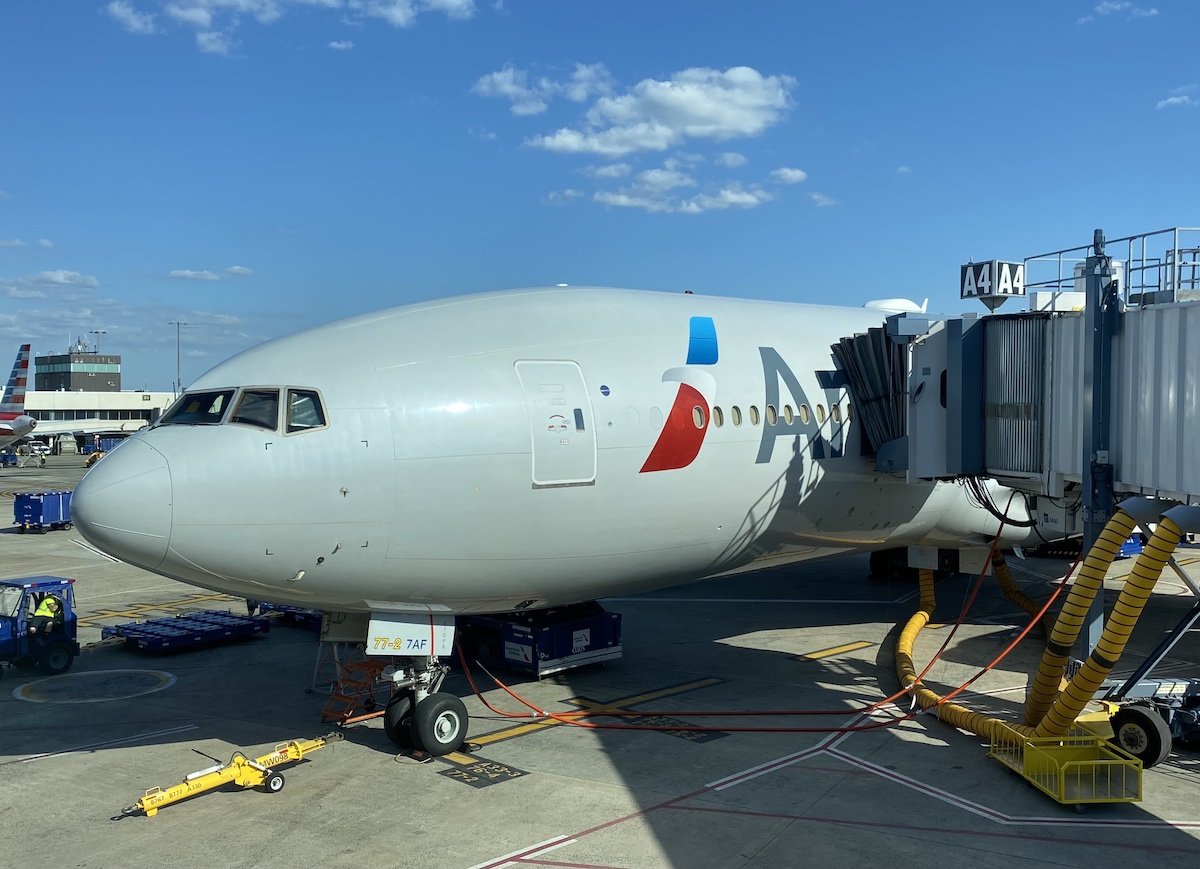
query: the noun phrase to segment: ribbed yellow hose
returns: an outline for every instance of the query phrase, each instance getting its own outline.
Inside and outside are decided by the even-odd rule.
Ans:
[[[896,645],[896,671],[902,687],[909,691],[920,708],[926,709],[937,704],[939,718],[953,726],[991,740],[994,728],[1004,722],[969,710],[961,705],[950,702],[941,702],[943,697],[919,683],[912,656],[916,638],[931,618],[936,605],[933,584],[933,570],[921,569],[919,573],[920,587],[920,607],[908,621],[902,630]]]
[[[1057,736],[1065,734],[1119,660],[1137,621],[1160,575],[1182,537],[1182,529],[1171,519],[1164,516],[1160,520],[1154,533],[1138,558],[1121,592],[1099,640],[1083,666],[1052,705],[1034,731],[1034,736]]]
[[[996,549],[992,558],[992,565],[999,585],[1006,599],[1032,616],[1037,614],[1043,607],[1023,593],[1014,580],[1001,549]],[[1048,638],[1051,633],[1053,625],[1047,614],[1044,618],[1043,628]]]
[[[1108,522],[1089,551],[1065,601],[1049,638],[1027,699],[1024,720],[1027,725],[1034,726],[1040,723],[1057,695],[1074,644],[1086,619],[1090,606],[1098,591],[1102,589],[1105,576],[1120,547],[1133,531],[1137,521],[1119,509]]]

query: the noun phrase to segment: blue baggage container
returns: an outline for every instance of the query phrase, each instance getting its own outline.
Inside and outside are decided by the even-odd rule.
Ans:
[[[46,529],[67,528],[71,526],[70,504],[72,492],[68,491],[28,493],[16,493],[14,500],[14,523],[20,526],[21,534],[32,528],[44,533]]]

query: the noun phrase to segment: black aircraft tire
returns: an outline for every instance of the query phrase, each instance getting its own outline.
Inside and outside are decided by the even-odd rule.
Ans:
[[[384,730],[387,737],[392,743],[402,748],[411,747],[413,743],[412,722],[412,699],[408,692],[397,694],[390,699],[384,713]]]
[[[68,671],[73,663],[74,651],[70,643],[62,640],[49,642],[42,653],[39,660],[39,665],[42,671],[50,675],[57,675]]]
[[[1141,760],[1144,768],[1151,768],[1166,759],[1170,754],[1172,737],[1169,725],[1153,708],[1137,704],[1122,706],[1111,719],[1114,735],[1113,742],[1122,749]]]
[[[433,756],[442,756],[458,750],[465,743],[469,719],[464,703],[456,696],[445,693],[437,693],[428,696],[417,705],[414,715],[416,736],[420,747]]]
[[[266,774],[263,784],[263,788],[266,793],[278,793],[285,787],[285,777],[280,773],[271,771]]]

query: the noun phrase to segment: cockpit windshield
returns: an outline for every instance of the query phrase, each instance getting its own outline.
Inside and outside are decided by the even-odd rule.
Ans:
[[[251,389],[247,388],[243,391],[236,410],[230,418],[230,422],[245,424],[276,431],[278,424],[279,389]]]
[[[184,394],[180,399],[160,420],[159,425],[214,425],[220,423],[228,409],[235,390],[225,389]]]

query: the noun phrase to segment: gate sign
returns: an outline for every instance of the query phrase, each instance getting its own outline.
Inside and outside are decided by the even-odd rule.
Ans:
[[[1010,297],[1025,295],[1025,286],[1024,263],[993,260],[966,264],[960,267],[960,295],[962,299],[974,298],[984,302],[992,311]]]

